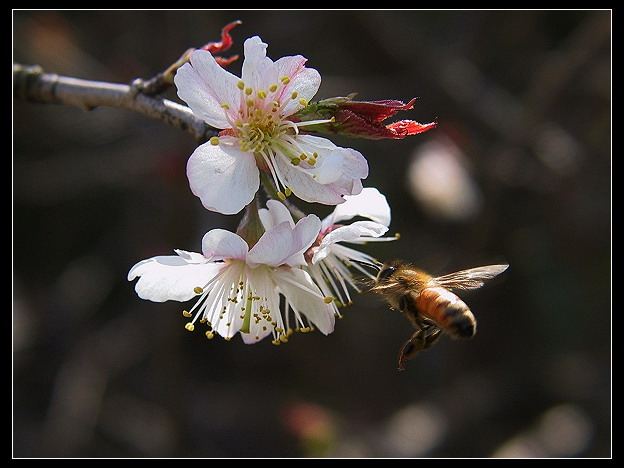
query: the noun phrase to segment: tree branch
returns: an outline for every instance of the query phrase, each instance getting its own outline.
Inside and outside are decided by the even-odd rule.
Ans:
[[[192,134],[198,142],[204,142],[219,132],[194,115],[190,108],[160,97],[150,96],[141,92],[143,81],[137,80],[131,85],[119,84],[86,80],[46,73],[38,66],[28,66],[13,64],[13,85],[14,97],[29,102],[49,104],[66,104],[89,110],[102,106],[120,108],[140,113]]]

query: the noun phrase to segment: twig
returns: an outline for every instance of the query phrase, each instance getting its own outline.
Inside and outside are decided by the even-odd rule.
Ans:
[[[75,106],[87,110],[91,110],[100,106],[119,108],[130,110],[161,121],[167,124],[190,133],[200,142],[206,141],[218,132],[193,114],[190,108],[166,99],[141,93],[143,81],[137,80],[131,85],[92,81],[63,76],[51,73],[46,73],[38,66],[28,66],[13,64],[13,85],[14,97],[30,102],[49,104],[63,104]]]

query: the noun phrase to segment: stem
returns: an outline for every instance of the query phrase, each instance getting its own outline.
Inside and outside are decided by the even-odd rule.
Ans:
[[[287,200],[282,200],[278,195],[277,190],[270,179],[268,175],[264,170],[260,170],[261,183],[269,197],[275,200],[277,200],[284,204],[289,210],[294,219],[295,222],[302,218],[306,216],[305,213],[298,208],[286,199]]]
[[[90,110],[102,106],[130,110],[161,121],[176,128],[192,134],[200,142],[206,141],[219,132],[194,115],[190,108],[166,99],[142,94],[139,80],[134,85],[119,84],[86,80],[46,73],[38,66],[26,66],[13,64],[13,85],[14,97],[29,102],[48,104],[62,104],[71,105],[86,110]]]

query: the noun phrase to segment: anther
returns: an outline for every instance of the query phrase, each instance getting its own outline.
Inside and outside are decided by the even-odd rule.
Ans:
[[[253,90],[251,88],[247,87],[244,91],[247,96],[248,94],[248,96],[252,94]]]
[[[238,80],[237,87],[241,90],[243,90],[245,87],[245,85],[243,81],[241,79],[239,82]]]
[[[281,82],[285,85],[289,84],[291,80],[290,79],[288,76],[282,76],[280,79]]]
[[[291,95],[291,99],[293,99],[293,100],[297,98],[298,94],[298,92],[294,91]]]
[[[259,90],[257,93],[258,98],[261,99],[265,99],[267,95],[267,92],[263,90]]]
[[[227,110],[231,109],[230,108],[229,104],[225,103],[221,104],[221,107]]]
[[[211,145],[216,146],[219,144],[220,140],[219,138],[215,136],[216,137],[211,137],[209,141]]]
[[[307,106],[308,105],[308,101],[305,99],[301,98],[300,100],[299,98],[299,103],[304,106]]]
[[[277,192],[278,197],[282,200],[285,200],[286,199],[286,195],[282,192],[281,191]]]
[[[292,190],[288,187],[286,187],[284,191],[286,196],[288,197],[289,196],[292,194]]]
[[[197,286],[195,287],[194,287],[193,291],[197,294],[202,294],[203,292],[203,288],[202,288],[198,286]]]
[[[192,316],[192,314],[186,310],[183,310],[182,313],[183,316],[188,318]]]
[[[298,166],[300,164],[301,160],[298,158],[295,158],[291,159],[291,164],[295,166]]]
[[[270,92],[275,92],[277,90],[278,86],[277,84],[274,84],[270,86],[269,89]]]
[[[212,339],[214,337],[214,333],[212,331],[208,330],[205,334],[208,339]]]
[[[189,331],[193,331],[194,329],[194,324],[190,322],[189,322],[185,325],[185,329]]]
[[[328,296],[324,298],[324,303],[328,304],[332,302],[334,299],[333,297],[329,296]]]

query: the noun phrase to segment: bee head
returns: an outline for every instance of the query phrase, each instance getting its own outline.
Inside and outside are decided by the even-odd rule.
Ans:
[[[382,282],[390,278],[397,270],[402,263],[402,262],[398,260],[393,260],[395,261],[386,262],[380,269],[377,275],[377,281]]]

